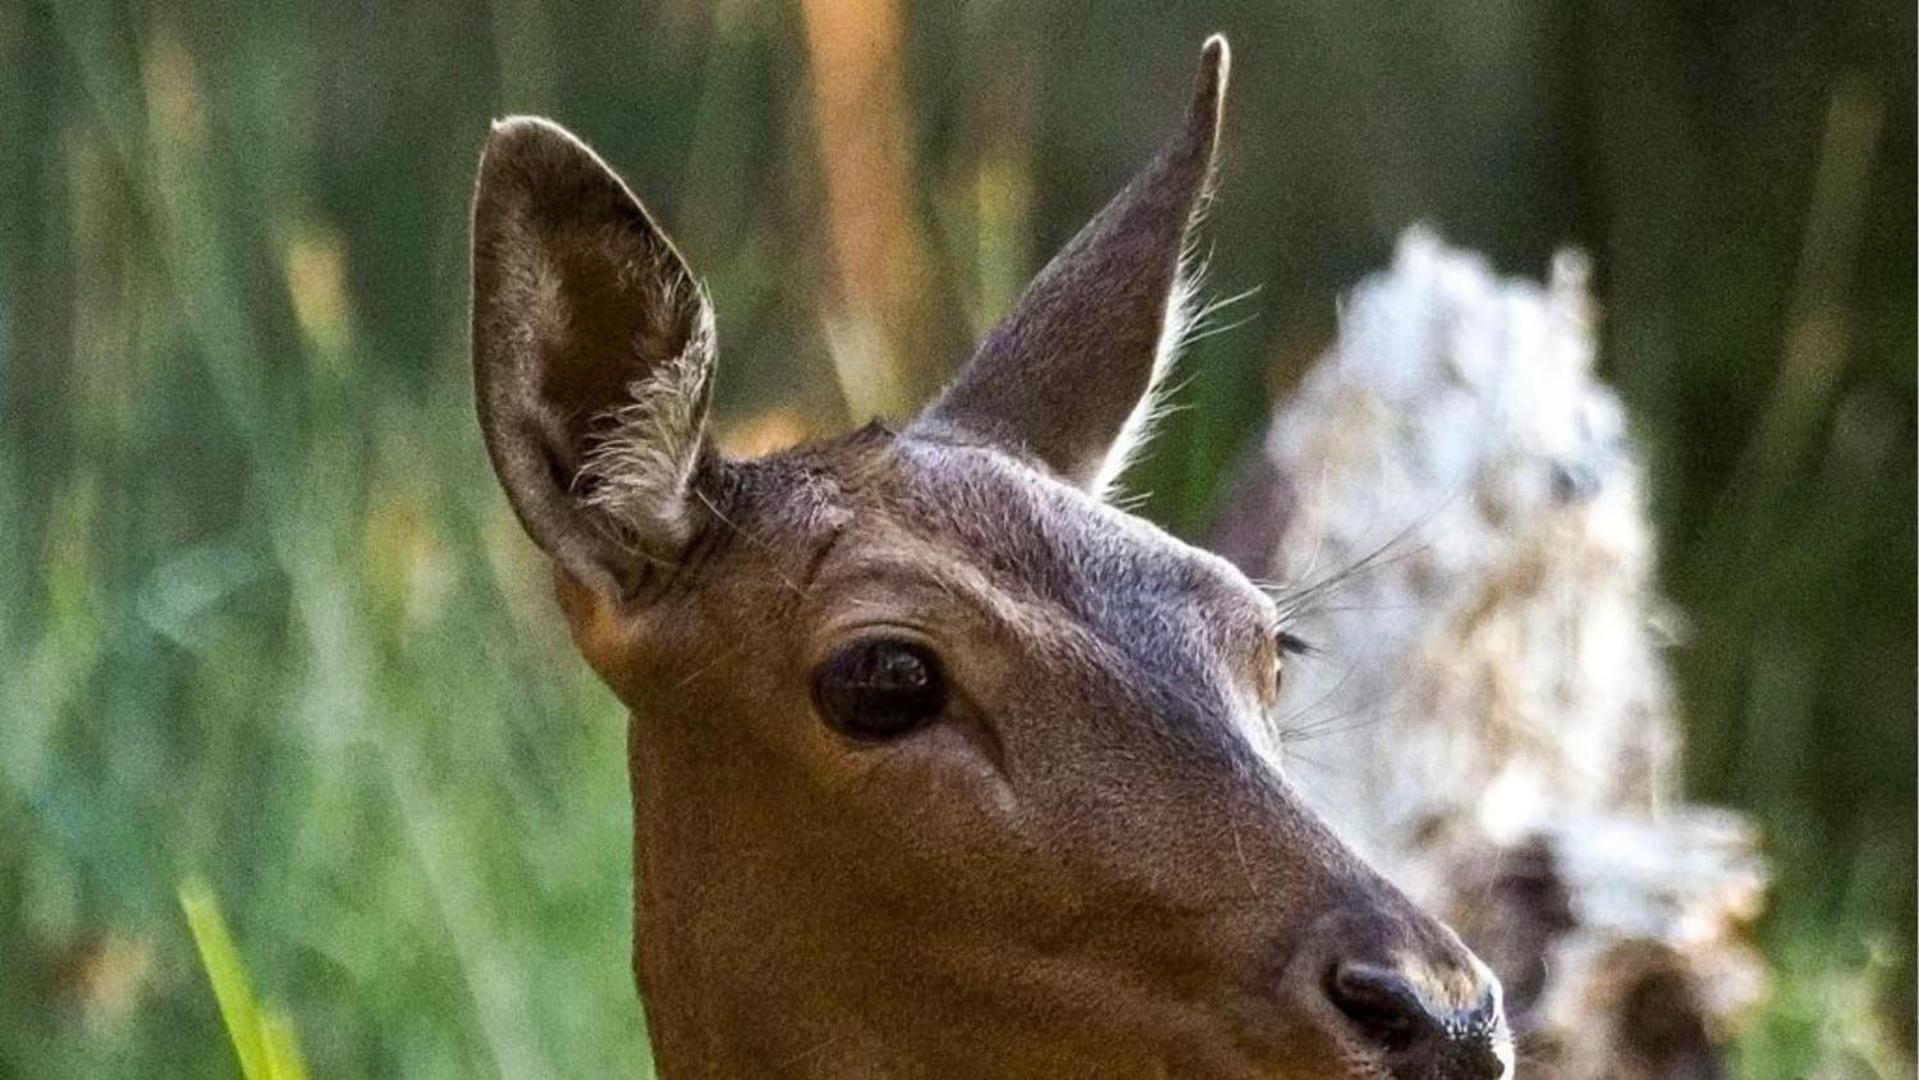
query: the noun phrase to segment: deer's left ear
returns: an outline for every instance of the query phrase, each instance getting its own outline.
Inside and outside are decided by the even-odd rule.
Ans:
[[[1152,418],[1155,391],[1179,347],[1191,291],[1181,274],[1190,230],[1210,183],[1229,65],[1226,39],[1217,35],[1206,41],[1197,83],[1182,128],[1141,172],[1051,260],[1032,282],[1013,311],[987,336],[956,380],[914,425],[923,432],[956,431],[1024,452],[1065,480],[1099,495],[1117,477]]]

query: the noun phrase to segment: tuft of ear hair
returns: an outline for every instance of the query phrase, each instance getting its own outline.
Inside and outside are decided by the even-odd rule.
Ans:
[[[625,526],[636,539],[650,540],[655,549],[676,550],[689,539],[695,528],[689,493],[705,448],[704,434],[712,387],[714,335],[713,322],[702,288],[686,278],[683,284],[669,286],[661,304],[679,303],[670,290],[677,288],[696,290],[700,314],[682,349],[627,386],[630,400],[604,415],[605,427],[586,454],[574,484],[586,506]]]
[[[1139,174],[1104,207],[1038,274],[1013,309],[983,341],[952,384],[913,425],[919,433],[982,439],[1034,460],[1068,482],[1101,496],[1120,473],[1157,414],[1157,395],[1193,323],[1191,305],[1198,281],[1189,264],[1191,231],[1209,196],[1230,62],[1227,40],[1216,34],[1207,40],[1183,125]]]
[[[494,124],[481,161],[474,205],[472,342],[479,415],[494,469],[526,531],[568,574],[603,591],[624,595],[652,563],[673,561],[698,529],[699,505],[694,491],[701,469],[714,466],[705,431],[716,354],[711,304],[676,250],[622,181],[580,140],[548,120],[515,117]]]

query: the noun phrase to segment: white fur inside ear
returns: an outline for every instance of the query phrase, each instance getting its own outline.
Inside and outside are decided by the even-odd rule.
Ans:
[[[697,311],[694,323],[678,353],[629,386],[630,401],[609,413],[607,428],[586,456],[575,482],[585,504],[604,513],[628,533],[622,540],[637,539],[647,547],[673,550],[690,539],[689,486],[701,452],[714,363],[714,331],[711,309],[698,285],[683,277],[666,285],[659,311]]]
[[[1253,289],[1203,304],[1198,301],[1210,266],[1189,247],[1183,255],[1169,295],[1147,388],[1124,423],[1093,482],[1090,492],[1103,501],[1110,501],[1122,477],[1139,456],[1161,422],[1174,411],[1169,401],[1173,388],[1167,378],[1181,353],[1195,341],[1238,325],[1212,326],[1213,318],[1218,312],[1252,295]]]
[[[1168,412],[1166,378],[1184,345],[1188,328],[1192,323],[1193,305],[1204,270],[1188,275],[1184,259],[1170,291],[1147,388],[1129,415],[1109,450],[1091,486],[1092,494],[1103,501],[1109,501],[1122,477]]]

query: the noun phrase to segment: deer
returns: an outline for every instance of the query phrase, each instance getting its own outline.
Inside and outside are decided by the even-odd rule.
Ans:
[[[1242,1077],[1497,1080],[1514,1069],[1498,979],[1446,928],[1373,871],[1301,802],[1264,742],[1292,644],[1273,597],[1229,564],[1112,505],[1110,487],[1143,438],[1192,314],[1191,234],[1211,188],[1229,66],[1226,40],[1209,38],[1182,125],[1138,174],[1062,248],[923,413],[748,460],[721,452],[707,427],[717,348],[711,300],[676,248],[616,173],[578,138],[544,118],[495,121],[482,152],[473,207],[472,353],[479,420],[491,464],[517,519],[551,564],[559,607],[579,652],[626,710],[633,824],[633,971],[658,1074],[676,1077]]]

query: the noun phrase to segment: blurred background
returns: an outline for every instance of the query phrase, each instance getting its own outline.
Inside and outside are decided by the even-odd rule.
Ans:
[[[545,573],[488,474],[471,409],[466,341],[469,184],[489,117],[542,111],[575,128],[628,176],[712,287],[721,320],[721,434],[736,449],[761,450],[907,408],[943,377],[1049,253],[1140,163],[1177,114],[1204,33],[1227,31],[1236,54],[1222,187],[1207,228],[1216,293],[1259,290],[1188,356],[1180,411],[1135,479],[1148,515],[1187,537],[1205,534],[1223,475],[1334,330],[1338,295],[1385,261],[1399,231],[1422,220],[1511,273],[1538,275],[1562,243],[1589,251],[1604,312],[1604,369],[1623,393],[1650,461],[1667,590],[1690,624],[1673,656],[1684,695],[1691,793],[1753,814],[1778,874],[1761,935],[1778,982],[1736,1058],[1742,1077],[1913,1075],[1915,679],[1915,10],[1909,0],[1405,4],[1358,0],[899,3],[895,0],[436,4],[5,2],[0,20],[0,1076],[235,1076],[234,1057],[178,897],[197,878],[226,913],[248,974],[318,1076],[644,1075],[644,1034],[630,985],[624,716],[575,658],[546,593]]]

